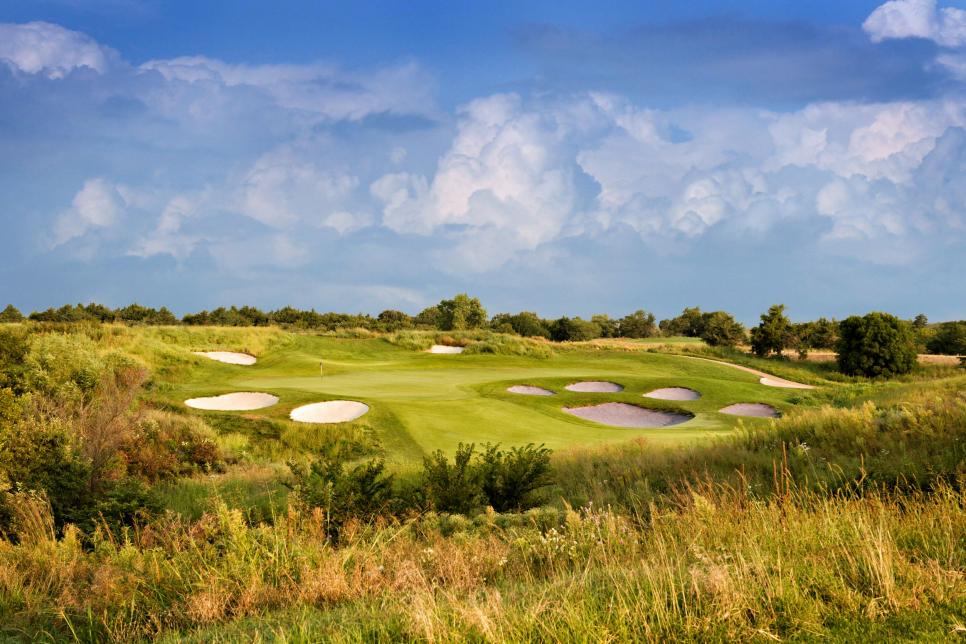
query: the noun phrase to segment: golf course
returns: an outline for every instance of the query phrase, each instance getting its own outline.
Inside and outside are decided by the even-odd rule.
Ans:
[[[354,425],[374,432],[388,462],[415,463],[434,450],[453,453],[460,443],[498,443],[509,446],[539,443],[553,449],[621,442],[640,437],[663,445],[694,441],[733,431],[740,418],[718,412],[733,403],[766,403],[783,413],[803,403],[803,390],[762,385],[758,376],[726,365],[677,354],[575,346],[546,358],[490,354],[437,354],[400,347],[384,339],[354,339],[292,334],[264,347],[253,365],[233,365],[199,357],[164,390],[164,399],[175,406],[186,399],[221,395],[232,392],[261,392],[279,397],[277,405],[243,413],[246,419],[269,419],[301,432],[336,432]],[[651,428],[614,427],[576,417],[563,409],[614,402],[634,405],[656,411],[689,415],[690,419],[674,426]],[[302,405],[333,400],[353,400],[369,405],[370,411],[351,423],[302,424],[288,420],[292,410]],[[700,393],[698,400],[680,401],[644,397],[649,391],[680,386]],[[620,392],[572,392],[565,388],[572,383],[601,380],[622,385]],[[521,384],[551,390],[555,395],[520,395],[507,390]],[[690,338],[664,344],[665,348],[696,346]],[[761,419],[743,418],[742,423],[765,423]],[[207,412],[227,416],[241,412]],[[217,349],[245,349],[237,345]]]

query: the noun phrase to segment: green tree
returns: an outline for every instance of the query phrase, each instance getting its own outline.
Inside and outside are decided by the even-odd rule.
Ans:
[[[618,337],[620,334],[618,321],[611,318],[606,314],[596,314],[591,316],[591,323],[595,324],[600,329],[599,333],[599,337],[610,338]]]
[[[439,306],[435,305],[424,309],[414,318],[415,325],[419,327],[430,327],[437,328],[439,324],[440,314],[441,314]]]
[[[633,338],[644,338],[651,337],[657,334],[658,329],[655,323],[655,316],[651,313],[642,310],[638,310],[633,313],[621,318],[619,322],[619,333],[620,337]]]
[[[785,305],[777,304],[770,307],[766,313],[760,316],[761,320],[759,325],[751,330],[751,346],[754,353],[761,357],[765,357],[772,353],[781,355],[783,350],[789,345],[792,338],[792,325],[788,318],[784,315]]]
[[[15,323],[24,321],[24,317],[18,309],[11,304],[8,304],[0,313],[0,323]]]
[[[888,376],[908,373],[915,367],[917,359],[915,344],[909,324],[890,314],[878,312],[874,312],[863,316],[852,316],[840,322],[840,335],[837,345],[839,371],[848,375],[859,375],[871,377]]]
[[[681,315],[667,320],[662,320],[660,324],[660,328],[664,335],[671,336],[700,337],[704,330],[705,316],[698,307],[690,307],[683,310]]]
[[[745,328],[729,314],[723,311],[716,311],[702,314],[702,319],[700,326],[702,330],[699,337],[710,346],[733,347],[745,340]]]
[[[949,322],[941,323],[936,330],[935,335],[927,342],[927,348],[930,353],[952,355],[966,355],[966,321],[955,321]]]
[[[464,293],[456,295],[452,300],[442,300],[438,306],[439,314],[437,321],[437,327],[442,330],[462,330],[479,328],[485,326],[488,318],[486,312],[478,298],[472,298]]]
[[[600,337],[600,330],[599,326],[589,321],[584,320],[578,317],[574,318],[563,317],[554,321],[550,326],[551,339],[558,342],[575,341],[585,341]]]
[[[413,325],[413,318],[404,312],[396,310],[384,310],[378,315],[377,320],[380,325],[387,331],[396,331],[402,329],[411,328]]]
[[[928,325],[928,319],[925,314],[919,313],[921,314],[916,315],[912,322],[912,326],[917,330],[920,330],[924,328]]]

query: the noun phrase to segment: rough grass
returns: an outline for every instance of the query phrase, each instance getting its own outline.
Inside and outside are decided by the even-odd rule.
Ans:
[[[594,641],[810,638],[833,634],[844,625],[857,630],[873,626],[893,635],[949,635],[964,618],[966,535],[963,494],[943,485],[928,495],[825,495],[795,490],[766,501],[755,500],[739,489],[708,484],[681,490],[676,502],[656,510],[643,522],[607,509],[540,511],[515,518],[484,514],[471,521],[429,516],[398,526],[358,528],[338,550],[325,545],[321,516],[290,511],[271,525],[249,526],[240,512],[223,506],[192,525],[171,520],[117,540],[100,539],[87,551],[73,530],[56,540],[47,529],[32,527],[21,535],[21,546],[0,541],[0,632],[9,637],[129,641],[143,636],[204,641],[260,638],[366,640]],[[890,630],[890,621],[911,614],[912,629]],[[35,517],[32,526],[44,525],[42,508],[26,508]]]

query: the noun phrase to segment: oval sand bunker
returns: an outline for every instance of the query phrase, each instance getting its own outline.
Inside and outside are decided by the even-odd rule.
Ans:
[[[779,413],[775,408],[769,405],[760,403],[741,403],[728,406],[719,410],[722,413],[732,415],[769,418],[779,418]]]
[[[566,390],[574,392],[609,393],[620,392],[625,388],[621,385],[616,383],[605,381],[583,381],[570,384],[565,387]]]
[[[602,424],[620,427],[647,428],[664,427],[683,423],[691,419],[690,415],[651,410],[629,404],[612,402],[591,406],[562,409],[567,413]]]
[[[643,395],[650,398],[666,400],[685,401],[700,399],[701,395],[699,392],[688,388],[678,387],[669,387],[654,390]]]
[[[464,352],[464,347],[459,346],[437,345],[433,345],[429,350],[430,353],[437,354],[458,354]]]
[[[256,359],[254,356],[244,353],[217,351],[209,352],[193,352],[197,355],[228,364],[248,366],[256,363]]]
[[[507,392],[524,395],[547,396],[555,395],[555,392],[541,387],[525,385],[516,385],[508,388]]]
[[[217,396],[196,398],[186,400],[185,405],[192,408],[216,411],[247,411],[265,408],[276,404],[280,398],[271,394],[251,392],[236,392]]]
[[[357,419],[369,411],[368,405],[354,401],[336,400],[305,405],[292,410],[289,417],[294,421],[306,423],[336,423],[347,422]]]

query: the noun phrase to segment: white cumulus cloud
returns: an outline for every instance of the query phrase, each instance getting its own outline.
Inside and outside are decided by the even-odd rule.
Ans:
[[[101,178],[95,178],[87,180],[73,199],[71,207],[60,215],[55,222],[54,235],[54,246],[61,245],[92,230],[109,228],[117,224],[123,214],[125,203],[116,186]]]
[[[930,39],[945,47],[957,47],[966,45],[966,11],[953,7],[939,7],[936,0],[890,0],[874,10],[864,22],[863,27],[873,41],[878,42],[889,39],[916,38]]]
[[[0,61],[5,61],[19,71],[30,74],[44,74],[51,78],[62,78],[74,69],[86,67],[98,72],[104,72],[117,57],[114,51],[99,44],[85,34],[69,30],[54,24],[43,22],[32,22],[23,24],[0,23]]]

